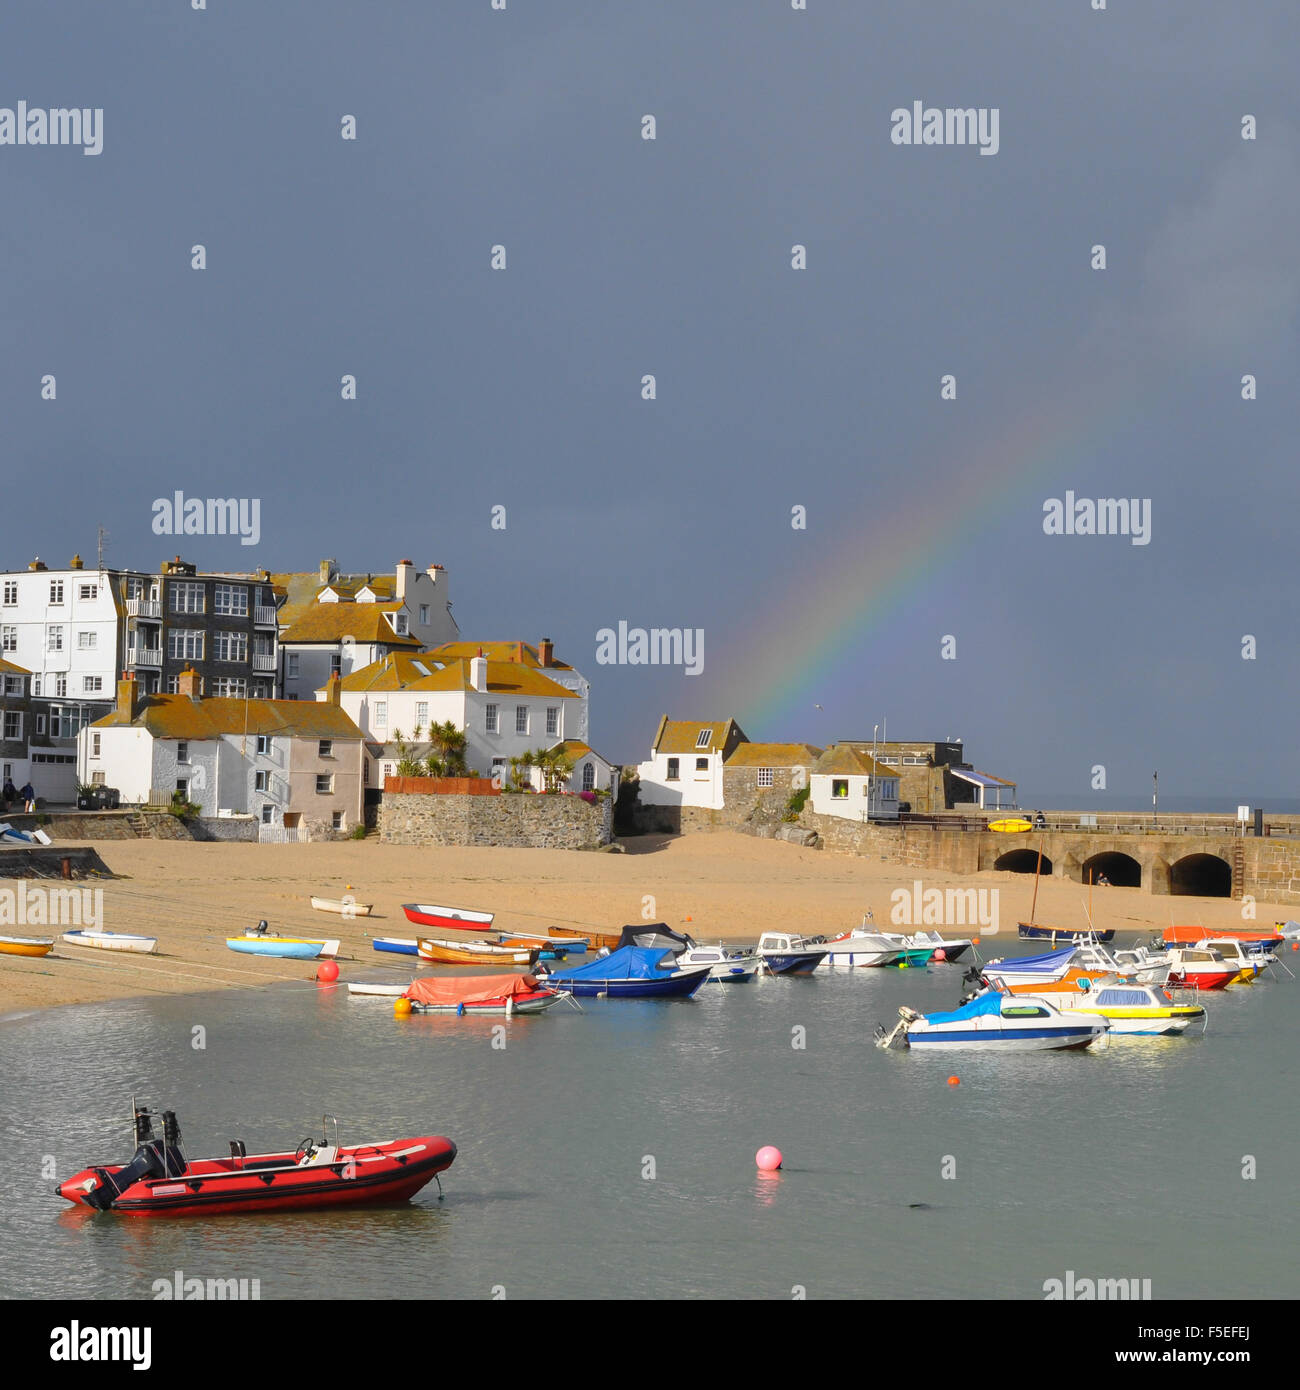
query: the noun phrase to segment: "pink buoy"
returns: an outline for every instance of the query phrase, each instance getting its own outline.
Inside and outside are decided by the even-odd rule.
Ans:
[[[316,974],[317,981],[324,983],[334,983],[339,977],[339,968],[336,962],[332,960],[325,960],[318,968]]]
[[[942,948],[937,948],[933,954],[933,960],[940,962],[946,962],[947,958],[946,954],[946,950]]]
[[[760,1171],[767,1172],[774,1172],[780,1169],[783,1163],[783,1154],[774,1146],[763,1146],[757,1153],[755,1161]]]

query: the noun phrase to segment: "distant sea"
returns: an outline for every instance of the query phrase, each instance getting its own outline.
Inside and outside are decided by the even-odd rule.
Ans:
[[[1274,814],[1300,814],[1300,797],[1280,795],[1253,795],[1246,793],[1227,795],[1165,795],[1161,793],[1157,811],[1182,814],[1197,812],[1234,815],[1240,805],[1249,805],[1252,813],[1257,807]],[[1021,809],[1133,812],[1152,810],[1152,799],[1149,791],[1144,795],[1127,795],[1119,793],[1050,793],[1019,787],[1018,800]]]

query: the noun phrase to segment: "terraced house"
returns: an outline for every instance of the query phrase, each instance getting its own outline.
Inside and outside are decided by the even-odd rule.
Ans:
[[[0,786],[10,780],[18,790],[29,780],[29,758],[28,741],[31,724],[30,684],[31,672],[0,657]]]
[[[247,814],[257,818],[263,839],[326,839],[343,837],[363,821],[363,744],[361,732],[339,706],[337,677],[322,702],[201,696],[196,671],[183,671],[177,693],[145,692],[132,678],[119,681],[114,712],[81,730],[77,754],[80,779],[88,783],[101,779],[120,789],[124,802],[166,804],[177,791],[204,816]]]

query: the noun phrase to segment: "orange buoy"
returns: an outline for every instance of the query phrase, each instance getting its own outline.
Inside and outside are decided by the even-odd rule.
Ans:
[[[316,972],[316,981],[323,983],[334,983],[339,977],[339,968],[336,962],[331,959],[321,963]]]
[[[410,1015],[412,1011],[411,1001],[402,995],[394,999],[393,1011],[396,1017],[405,1017]]]
[[[950,1075],[947,1079],[947,1084],[951,1086],[955,1086],[960,1084],[960,1078],[955,1075]]]

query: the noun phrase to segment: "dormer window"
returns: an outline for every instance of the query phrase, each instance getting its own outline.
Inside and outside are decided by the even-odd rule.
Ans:
[[[408,616],[404,613],[394,614],[394,627],[398,635],[407,635],[408,631]]]

